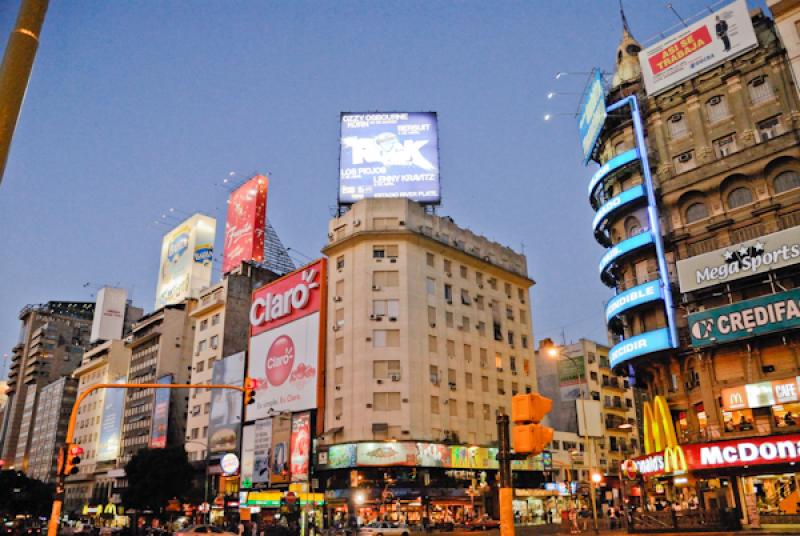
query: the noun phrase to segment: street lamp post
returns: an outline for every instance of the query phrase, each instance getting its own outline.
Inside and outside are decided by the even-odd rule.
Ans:
[[[592,506],[593,524],[595,533],[599,533],[596,500],[596,485],[602,478],[595,480],[595,477],[600,477],[600,474],[596,471],[594,451],[594,440],[590,445],[586,416],[586,406],[585,404],[588,400],[588,392],[579,386],[580,394],[582,405],[581,417],[583,432],[583,437],[584,451],[586,455],[590,455],[590,446],[592,446],[591,464],[588,464],[590,473],[590,498]],[[554,358],[567,358],[573,365],[577,373],[579,369],[577,363],[580,363],[582,368],[583,362],[565,352],[563,348],[559,348],[552,344],[546,351],[549,357]]]
[[[194,444],[203,446],[206,453],[204,464],[204,474],[205,472],[204,481],[204,505],[208,505],[209,483],[209,465],[208,444],[199,441],[189,440],[184,442],[184,444]],[[207,523],[209,519],[210,512],[203,512],[203,513]]]

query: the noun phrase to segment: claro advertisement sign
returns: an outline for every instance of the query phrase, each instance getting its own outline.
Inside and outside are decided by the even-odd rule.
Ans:
[[[284,411],[294,412],[316,408],[318,404],[318,379],[321,372],[321,347],[324,335],[322,309],[324,302],[326,278],[326,261],[321,259],[256,290],[253,295],[250,313],[250,328],[251,332],[248,375],[256,381],[256,403],[247,407],[246,420],[262,419]]]
[[[650,46],[638,55],[647,93],[651,95],[661,92],[750,49],[758,45],[745,0],[737,0],[675,34]]]
[[[268,180],[266,176],[256,175],[232,192],[229,198],[225,231],[224,246],[223,273],[227,273],[238,266],[243,261],[253,260],[260,262],[264,260],[264,247]]]
[[[421,203],[438,203],[440,199],[437,114],[433,112],[411,113],[342,113],[341,118],[341,138],[339,204],[350,204],[366,198],[408,198]]]
[[[186,298],[194,296],[201,289],[211,284],[213,248],[215,237],[216,219],[199,214],[194,214],[163,237],[162,244],[159,274],[156,296],[155,309],[168,305],[180,302]]]
[[[776,269],[800,263],[800,227],[793,227],[736,245],[677,261],[680,288],[683,293],[767,272]]]

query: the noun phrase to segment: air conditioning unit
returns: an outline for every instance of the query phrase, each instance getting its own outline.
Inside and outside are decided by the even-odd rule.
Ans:
[[[341,415],[336,415],[335,418],[336,421],[341,420]]]
[[[684,163],[691,161],[692,157],[691,153],[684,153],[679,156],[678,159],[679,162]]]
[[[452,273],[450,272],[446,272],[447,277],[452,277]]]
[[[405,225],[405,221],[404,220],[400,220],[398,223],[398,225],[403,226]]]
[[[378,317],[377,315],[373,314],[370,315],[370,320],[374,320],[373,321],[377,319]]]
[[[484,285],[481,283],[479,283],[478,286],[481,290],[482,289],[484,288]]]
[[[376,285],[373,285],[372,288],[373,291],[379,291],[381,290],[380,286]]]
[[[341,389],[341,385],[336,385],[335,388],[335,390],[340,391]]]
[[[370,409],[374,406],[371,403],[367,403],[366,406],[366,408]]]
[[[501,395],[505,395],[506,394],[505,391],[506,390],[500,390],[497,392]]]
[[[436,327],[436,323],[434,322],[433,322],[429,324],[431,328],[435,328]]]
[[[437,375],[431,373],[430,380],[433,385],[439,385],[439,379]]]
[[[388,320],[392,322],[397,321],[397,317],[391,316],[387,318],[389,319]]]
[[[455,391],[457,386],[455,382],[449,382],[449,388],[453,391]]]
[[[399,382],[401,379],[401,374],[399,373],[391,373],[390,376],[391,381],[395,382]]]
[[[353,222],[353,226],[357,226],[361,225],[361,220],[359,219],[355,219]]]
[[[382,379],[378,379],[376,380],[378,384],[383,384],[383,380]]]
[[[334,325],[332,328],[333,331],[336,332],[340,330],[341,329],[339,325]]]
[[[395,263],[397,262],[397,258],[395,257],[391,257],[390,259],[390,263]]]
[[[334,296],[333,299],[334,302],[341,302],[343,298],[340,296]]]

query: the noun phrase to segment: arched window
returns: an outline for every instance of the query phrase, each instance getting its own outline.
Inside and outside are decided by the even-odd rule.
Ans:
[[[686,210],[686,223],[692,223],[705,218],[708,217],[708,211],[706,206],[701,202],[697,202],[690,205]]]
[[[774,188],[776,194],[800,187],[800,175],[795,171],[791,170],[789,171],[785,171],[779,174],[774,180]]]
[[[638,219],[634,216],[629,216],[631,217],[626,218],[624,225],[625,225],[626,235],[629,238],[639,234],[643,231],[640,223]]]
[[[753,202],[752,194],[750,190],[744,187],[738,187],[729,193],[727,201],[728,207],[730,209],[737,208]]]

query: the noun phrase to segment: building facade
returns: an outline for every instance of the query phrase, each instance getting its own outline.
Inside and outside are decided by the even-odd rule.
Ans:
[[[449,501],[474,507],[481,471],[448,474],[447,467],[453,461],[449,445],[497,446],[497,412],[510,412],[511,396],[535,390],[536,385],[529,294],[533,282],[528,276],[525,256],[456,225],[451,218],[435,216],[420,205],[403,199],[372,199],[359,202],[329,224],[329,243],[323,250],[329,259],[324,435],[321,444],[329,451],[357,444],[358,460],[370,458],[370,449],[429,449],[440,461],[441,471],[429,470],[424,462],[414,468],[381,467],[379,461],[363,462],[374,466],[362,473],[363,487],[372,489],[363,504],[374,506],[382,497],[374,490],[384,473],[403,482],[404,493],[418,493],[419,481],[430,487],[426,500],[435,504],[442,487],[453,486]],[[337,489],[332,495],[354,508],[349,470],[325,472],[328,489]],[[533,476],[525,483],[533,487]]]
[[[30,443],[30,429],[35,425],[36,391],[63,376],[69,375],[78,365],[84,350],[88,343],[94,307],[94,302],[66,302],[52,301],[45,304],[25,306],[20,313],[21,328],[19,341],[13,348],[8,377],[8,405],[4,418],[2,434],[2,459],[12,461],[9,465],[19,470],[27,471]]]
[[[799,366],[795,325],[784,313],[800,279],[795,252],[800,222],[800,149],[798,99],[786,38],[782,44],[773,21],[758,9],[743,24],[752,23],[757,43],[684,80],[648,94],[638,62],[641,48],[626,29],[617,54],[617,69],[605,102],[610,112],[595,149],[594,157],[602,166],[591,179],[590,201],[598,213],[594,223],[597,240],[610,249],[601,262],[602,280],[616,291],[605,312],[615,344],[609,351],[610,365],[648,392],[643,414],[643,455],[624,467],[634,491],[630,497],[647,512],[666,500],[689,512],[679,517],[656,511],[634,516],[636,528],[654,529],[666,522],[677,528],[799,523],[797,473],[785,443],[798,440],[796,395]],[[729,17],[734,5],[709,16],[711,26]]]
[[[76,399],[77,387],[77,381],[69,377],[64,376],[42,388],[40,394],[37,406],[35,427],[31,431],[29,464],[27,473],[30,477],[46,482],[54,482],[56,477],[58,447],[64,444],[70,414]]]

